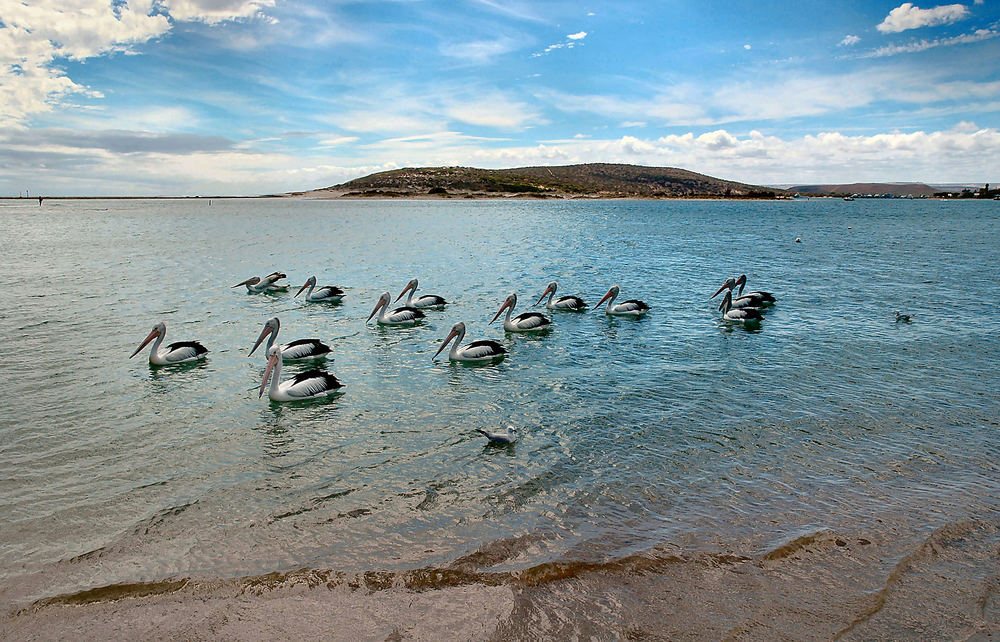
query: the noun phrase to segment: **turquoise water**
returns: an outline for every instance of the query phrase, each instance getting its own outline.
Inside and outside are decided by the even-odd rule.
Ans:
[[[874,532],[901,543],[885,552],[887,564],[928,532],[966,519],[999,525],[1000,330],[1000,207],[991,202],[797,200],[789,202],[604,201],[598,202],[202,200],[0,202],[0,334],[5,340],[0,375],[4,397],[0,428],[1,579],[7,604],[108,584],[191,576],[239,576],[305,567],[354,571],[438,567],[499,542],[510,544],[489,569],[517,569],[552,560],[607,561],[668,543],[686,550],[766,551],[807,531]],[[265,359],[246,354],[269,316],[281,317],[281,340],[320,337],[334,348],[326,367],[345,384],[345,394],[333,401],[284,406],[257,397]],[[555,314],[555,328],[544,336],[507,336],[488,321],[511,290],[523,312],[552,280],[593,304],[614,284],[654,308],[641,320],[608,318],[603,313]],[[413,329],[384,329],[363,323],[382,291],[397,294],[411,277],[454,303]],[[708,298],[726,277],[747,272],[750,288],[774,292],[779,302],[757,331],[726,326]],[[468,367],[430,360],[452,324],[461,319],[470,328],[466,340],[499,339],[510,353],[498,366]],[[167,323],[167,341],[197,339],[211,351],[204,365],[151,369],[143,354],[127,359],[155,322]],[[342,306],[307,304],[287,294],[251,295],[230,285],[278,269],[297,287],[310,276],[348,292]],[[522,438],[511,448],[488,447],[474,428],[496,428],[518,425]],[[910,324],[894,323],[894,309],[917,313]]]

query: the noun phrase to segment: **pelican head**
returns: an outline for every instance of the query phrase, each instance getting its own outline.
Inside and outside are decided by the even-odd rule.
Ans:
[[[277,346],[272,346],[268,352],[268,361],[259,390],[259,399],[263,394],[264,390],[267,384],[273,370],[280,362],[281,358],[280,348]]]
[[[501,315],[505,310],[509,309],[513,310],[516,305],[517,299],[516,293],[512,293],[506,297],[503,303],[498,311],[488,325],[489,325],[496,321]]]
[[[315,287],[317,282],[316,277],[314,276],[310,276],[305,283],[296,294],[295,297],[302,293],[306,288],[311,286]]]
[[[735,279],[734,284],[738,289],[737,296],[741,295],[744,288],[746,284],[747,278],[745,274],[741,274]]]
[[[713,298],[726,289],[730,290],[730,291],[736,287],[736,279],[729,277],[725,282],[709,299]]]
[[[378,301],[372,311],[370,315],[366,321],[366,323],[370,321],[382,308],[386,308],[390,305],[391,296],[389,292],[385,292],[379,297]]]
[[[147,345],[156,338],[165,335],[165,323],[159,322],[152,327],[152,329],[148,335],[130,356],[129,358],[133,357],[137,354]]]
[[[614,284],[602,298],[594,307],[595,310],[601,306],[601,304],[610,299],[613,302],[618,295],[620,291],[620,287]]]
[[[411,291],[415,292],[418,287],[418,278],[413,278],[408,282],[399,295],[395,300],[397,301],[403,297],[407,292]]]
[[[459,343],[466,332],[466,328],[464,322],[457,322],[452,327],[448,334],[435,354],[432,358],[433,361],[448,345],[456,336]]]
[[[534,305],[533,307],[539,305],[546,296],[551,293],[553,295],[555,294],[558,285],[556,281],[551,281],[548,285]]]
[[[231,287],[234,288],[249,285],[257,285],[261,280],[260,276],[255,276],[233,286]]]
[[[726,292],[722,301],[718,307],[718,310],[724,313],[728,311],[732,305],[732,294],[731,290]]]
[[[264,327],[254,345],[248,356],[251,356],[268,335],[272,333],[276,336],[280,328],[280,320],[276,317],[274,317],[265,322]]]

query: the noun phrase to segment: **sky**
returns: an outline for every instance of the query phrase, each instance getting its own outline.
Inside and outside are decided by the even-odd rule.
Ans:
[[[322,188],[379,171],[403,167],[454,165],[492,168],[600,162],[679,167],[731,180],[768,185],[889,181],[1000,183],[1000,0],[978,0],[944,5],[891,1],[683,0],[591,2],[584,0],[0,0],[0,197],[23,194],[111,196],[255,195]]]

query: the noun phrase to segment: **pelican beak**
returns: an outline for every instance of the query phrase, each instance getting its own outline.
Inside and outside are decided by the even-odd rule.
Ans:
[[[265,325],[265,326],[255,343],[253,347],[248,356],[251,356],[260,345],[263,341],[273,330],[270,325]]]
[[[452,339],[457,336],[457,332],[453,329],[447,336],[441,345],[438,350],[432,358],[432,360],[436,359],[438,355],[442,352]]]
[[[129,357],[130,359],[140,352],[140,351],[154,339],[159,336],[159,332],[157,329],[153,329],[149,334]]]
[[[603,303],[610,298],[611,298],[612,294],[611,290],[609,290],[604,296],[592,309],[592,311],[598,309],[601,305]]]
[[[736,286],[736,282],[733,278],[729,278],[709,299],[713,298],[726,289],[732,290],[732,288]]]
[[[532,307],[537,307],[545,297],[547,295],[550,293],[551,289],[550,287],[547,287],[536,302]]]
[[[306,288],[309,284],[308,280],[300,289],[293,298],[299,296]]]
[[[510,300],[508,298],[503,304],[492,319],[488,324],[489,325],[496,321],[499,317],[507,308],[511,306]]]
[[[265,388],[267,384],[272,371],[277,361],[280,357],[279,353],[275,352],[269,359],[264,373],[262,382],[260,386],[258,398],[262,397]]]
[[[257,277],[252,277],[244,281],[233,286],[231,287],[234,288],[244,286],[251,283]]]
[[[368,323],[373,318],[383,305],[383,301],[381,298],[373,309],[371,313],[365,322]]]
[[[399,301],[405,294],[413,288],[413,282],[409,282],[403,289],[398,296],[394,301],[395,302]]]

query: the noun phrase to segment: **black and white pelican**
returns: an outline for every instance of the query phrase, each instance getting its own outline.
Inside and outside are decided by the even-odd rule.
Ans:
[[[474,429],[489,439],[490,444],[499,445],[509,445],[515,443],[517,439],[517,429],[513,426],[507,426],[504,431],[492,431],[478,428]]]
[[[537,306],[548,294],[548,300],[545,305],[547,309],[555,311],[582,311],[586,309],[587,305],[582,299],[576,296],[563,296],[553,301],[558,285],[556,281],[551,281],[538,300],[534,305]]]
[[[723,291],[727,289],[731,292],[738,288],[736,296],[733,300],[733,307],[737,308],[749,306],[756,307],[772,306],[777,301],[771,293],[760,291],[749,292],[744,295],[742,293],[746,283],[746,275],[742,274],[737,278],[730,277],[723,284],[710,298],[713,298]]]
[[[374,309],[366,321],[367,324],[378,313],[376,320],[378,325],[387,326],[410,326],[415,325],[421,321],[425,315],[421,310],[411,307],[404,306],[396,309],[389,312],[388,309],[390,304],[391,296],[388,292],[384,292],[380,297]]]
[[[895,322],[898,323],[902,322],[905,323],[910,323],[912,319],[915,315],[915,313],[902,313],[899,309],[894,311],[895,318]]]
[[[595,305],[594,310],[598,309],[605,300],[607,300],[606,315],[638,317],[643,315],[651,308],[644,302],[639,300],[631,299],[618,304],[614,303],[620,291],[619,285],[616,285],[611,287],[601,300]]]
[[[459,322],[453,325],[449,333],[432,359],[436,358],[454,338],[454,343],[448,353],[449,359],[453,361],[474,362],[485,362],[503,359],[507,353],[503,346],[493,340],[483,340],[475,341],[465,345],[460,345],[465,336],[466,330],[464,322]]]
[[[317,281],[315,276],[311,276],[294,296],[297,297],[308,287],[308,291],[304,299],[309,302],[322,302],[337,303],[341,302],[345,294],[341,288],[333,286],[323,286],[316,288]]]
[[[149,334],[129,357],[130,359],[140,352],[147,344],[156,339],[150,350],[149,363],[155,365],[168,365],[195,362],[206,358],[208,351],[202,344],[196,341],[182,341],[169,344],[164,350],[160,352],[160,346],[165,337],[166,330],[165,323],[160,322],[153,326]]]
[[[503,324],[505,331],[512,332],[525,332],[542,331],[550,329],[553,325],[551,320],[542,314],[537,312],[525,312],[511,318],[512,312],[516,305],[517,298],[515,293],[511,293],[506,298],[498,311],[488,325],[496,321],[505,310],[507,311]]]
[[[271,382],[268,392],[269,399],[276,402],[283,402],[322,398],[335,394],[343,387],[337,378],[324,370],[314,369],[298,374],[293,378],[283,382],[279,382],[282,362],[281,352],[278,346],[272,346],[268,353],[268,360],[259,392],[261,398],[270,377]]]
[[[759,308],[751,307],[733,308],[732,291],[727,291],[722,302],[719,307],[719,311],[723,312],[723,319],[728,322],[745,323],[757,323],[761,321],[763,317]]]
[[[299,339],[286,344],[279,345],[280,350],[283,361],[302,361],[314,359],[326,359],[331,351],[330,347],[317,339]],[[269,354],[272,347],[275,343],[280,327],[280,321],[276,316],[266,321],[260,334],[248,356],[252,355],[267,336],[268,340],[265,349],[265,354]]]
[[[255,276],[233,286],[233,288],[245,286],[250,293],[274,292],[284,292],[289,290],[288,284],[279,284],[275,282],[286,277],[285,273],[275,272],[265,276]]]
[[[422,295],[414,299],[413,297],[418,287],[418,278],[413,278],[407,284],[396,299],[397,302],[405,294],[409,293],[404,304],[407,307],[412,307],[418,309],[428,309],[443,310],[445,305],[448,303],[445,299],[437,295]]]

